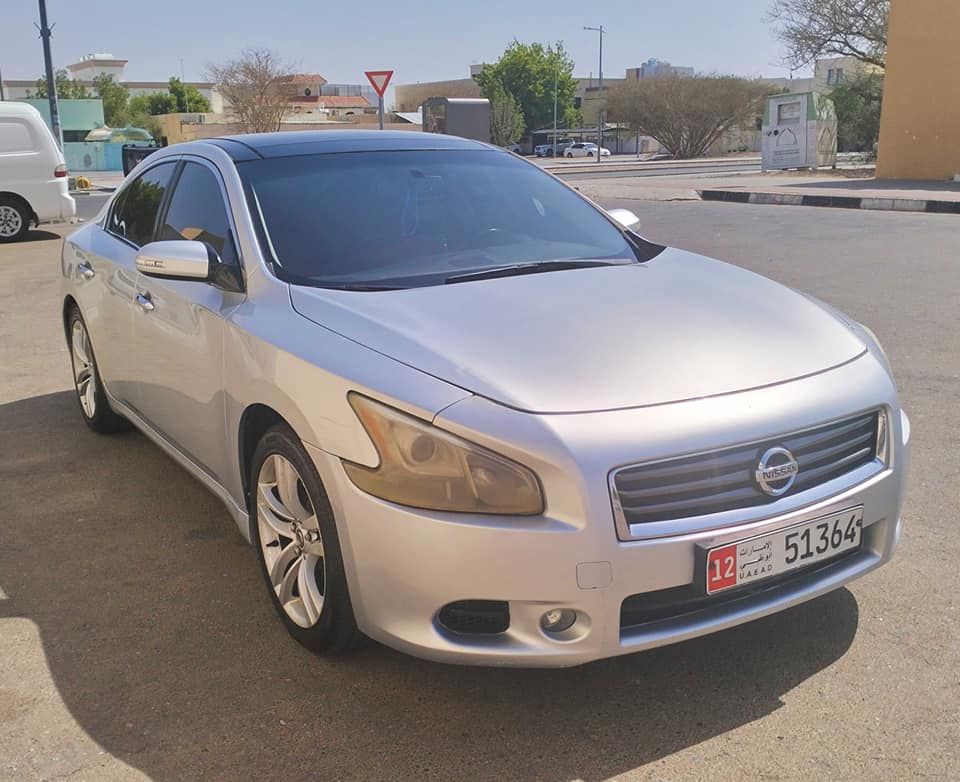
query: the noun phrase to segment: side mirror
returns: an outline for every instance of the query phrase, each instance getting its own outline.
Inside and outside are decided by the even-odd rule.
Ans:
[[[639,218],[630,210],[617,208],[608,211],[608,215],[614,220],[625,228],[631,228],[639,222]]]
[[[142,247],[135,259],[137,269],[145,275],[165,278],[189,280],[209,280],[211,272],[211,263],[207,245],[201,241],[180,240],[155,241]]]

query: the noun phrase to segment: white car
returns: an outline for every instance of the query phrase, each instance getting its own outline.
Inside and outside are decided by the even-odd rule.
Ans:
[[[593,143],[586,142],[582,143],[576,143],[568,147],[564,154],[566,158],[585,157],[596,157],[597,153],[597,145]],[[610,151],[605,148],[600,148],[600,157],[606,157],[611,155]]]
[[[31,224],[70,219],[76,215],[76,205],[68,190],[67,170],[64,158],[43,118],[37,109],[26,103],[4,100],[0,105],[0,243],[16,241],[24,238]]]

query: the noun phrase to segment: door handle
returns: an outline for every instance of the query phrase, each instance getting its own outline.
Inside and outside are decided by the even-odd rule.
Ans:
[[[155,306],[150,297],[149,293],[142,294],[138,293],[136,296],[136,302],[144,312],[149,312],[154,310]]]
[[[94,278],[95,272],[89,264],[85,262],[80,262],[77,267],[79,274],[86,280],[90,280]]]

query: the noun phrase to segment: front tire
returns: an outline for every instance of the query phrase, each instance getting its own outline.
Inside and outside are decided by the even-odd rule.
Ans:
[[[571,153],[568,153],[567,152],[566,157],[571,159],[575,156]]]
[[[343,653],[357,647],[363,639],[354,617],[333,512],[317,471],[299,439],[288,426],[281,424],[269,429],[258,445],[252,461],[249,479],[252,535],[272,602],[288,632],[304,647],[321,654]]]
[[[70,311],[67,322],[70,355],[78,401],[84,421],[91,430],[101,434],[109,434],[130,429],[130,423],[113,411],[106,396],[96,362],[88,331],[79,309],[75,305]]]
[[[5,243],[18,241],[24,238],[29,230],[30,220],[32,216],[30,209],[26,204],[18,199],[7,196],[0,196],[0,243]]]

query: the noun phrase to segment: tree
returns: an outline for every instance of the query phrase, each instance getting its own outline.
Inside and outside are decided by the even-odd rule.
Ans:
[[[613,120],[628,123],[636,132],[653,137],[678,158],[693,158],[705,154],[711,145],[728,129],[753,123],[770,88],[764,83],[731,76],[693,76],[666,75],[637,81],[627,81],[611,89],[608,100],[608,115]]]
[[[572,126],[579,122],[578,112],[573,104],[578,84],[573,75],[573,61],[566,53],[561,42],[545,47],[541,43],[524,44],[514,40],[496,63],[488,66],[475,78],[484,96],[493,101],[492,95],[496,94],[497,85],[514,98],[519,106],[527,128],[534,130],[552,125],[554,113],[554,86],[556,77],[557,90],[558,120],[561,125]]]
[[[170,93],[157,92],[137,95],[129,100],[129,112],[132,114],[159,115],[178,112],[177,99]]]
[[[83,99],[91,97],[88,90],[80,81],[71,79],[66,69],[57,69],[54,77],[57,94],[59,99]],[[28,97],[48,97],[46,78],[41,76],[36,82],[36,94],[28,94]]]
[[[489,98],[490,102],[490,129],[492,142],[499,146],[504,146],[517,141],[522,137],[525,127],[524,118],[517,101],[511,94],[507,92],[499,82],[493,82]]]
[[[880,73],[861,73],[842,82],[830,93],[836,108],[838,120],[838,147],[840,151],[872,152],[879,138],[880,123],[884,78]]]
[[[181,113],[203,113],[211,111],[209,102],[194,85],[185,85],[177,77],[170,77],[169,82],[169,94],[175,98],[175,111]]]
[[[242,133],[277,131],[288,106],[290,97],[294,94],[294,85],[290,82],[291,68],[280,62],[274,53],[266,49],[253,48],[242,51],[239,58],[220,64],[212,64],[207,67],[206,78],[215,84],[229,106],[229,110]]]
[[[793,68],[800,68],[825,55],[851,56],[863,62],[881,67],[885,65],[887,42],[887,20],[891,0],[775,0],[768,19],[774,23],[778,36],[787,48],[786,60]]]
[[[93,78],[95,92],[102,100],[105,123],[111,127],[122,127],[127,125],[129,120],[128,105],[129,94],[126,87],[116,82],[111,74],[102,73]]]

